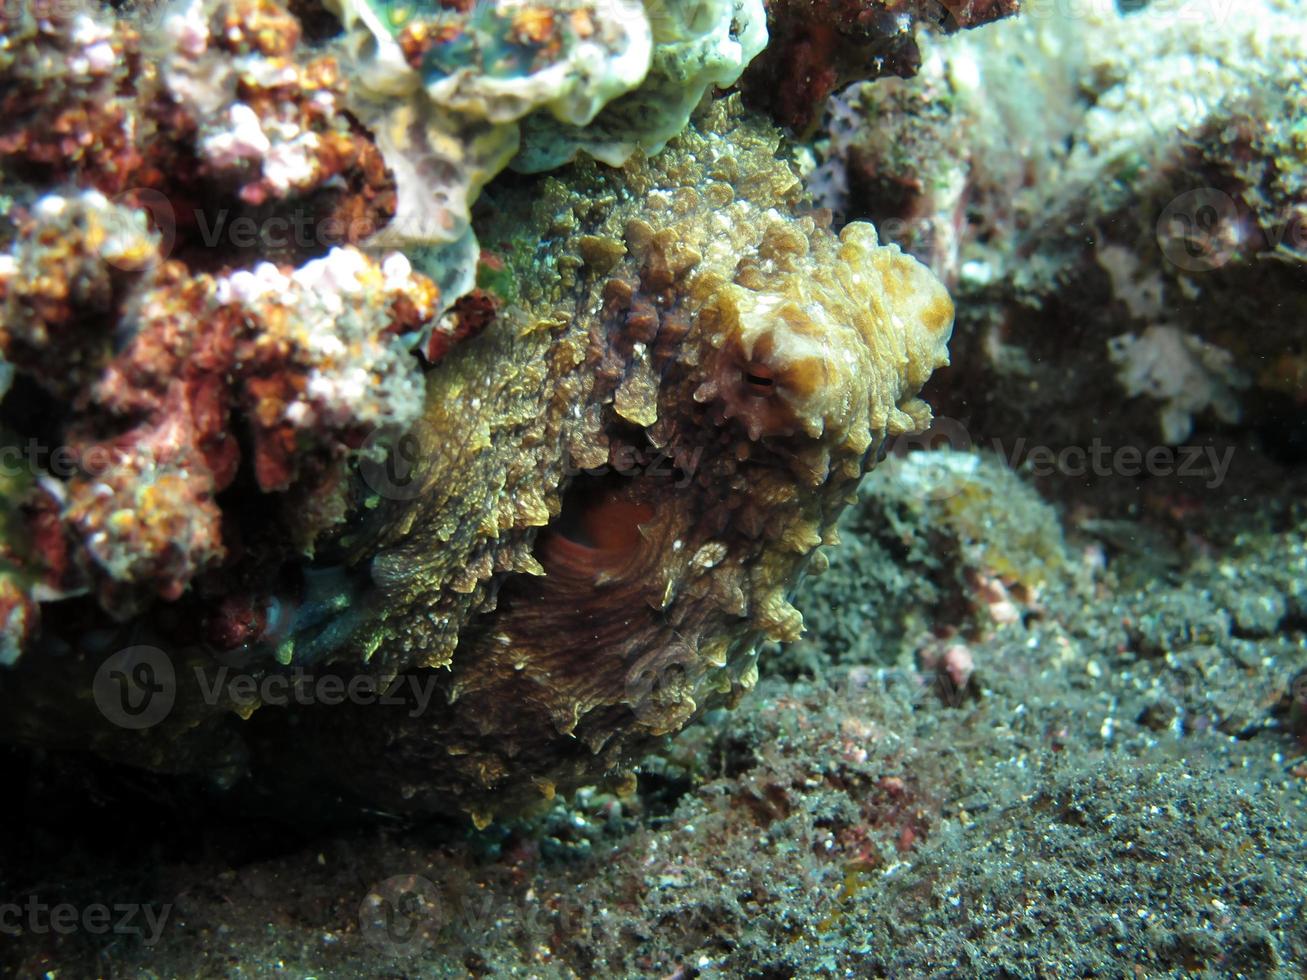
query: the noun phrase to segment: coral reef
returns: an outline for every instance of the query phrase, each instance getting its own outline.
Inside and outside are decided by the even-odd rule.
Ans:
[[[1238,14],[1193,0],[1180,4],[1140,4],[1121,14],[1109,4],[1087,7],[1081,16],[1034,16],[947,38],[925,38],[922,73],[853,87],[831,103],[831,135],[808,182],[818,202],[849,218],[873,219],[884,237],[918,256],[957,291],[964,312],[954,363],[967,365],[942,396],[943,412],[965,419],[978,440],[1020,430],[1033,444],[1085,444],[1094,436],[1119,444],[1178,443],[1240,427],[1289,446],[1300,365],[1304,210],[1303,66],[1307,64],[1307,35],[1296,3],[1260,0]],[[1088,423],[1111,418],[1112,432]]]
[[[1307,974],[1307,546],[1303,232],[1307,183],[1307,0],[1111,0],[1066,4],[984,0],[333,0],[36,0],[0,6],[0,779],[0,975],[541,977],[1298,976]]]
[[[197,593],[222,603],[260,607],[267,583],[248,596],[248,578],[276,580],[281,560],[294,565],[345,512],[348,464],[366,440],[399,432],[422,408],[421,368],[406,348],[432,329],[442,298],[401,254],[362,254],[350,243],[369,238],[394,212],[394,186],[377,149],[341,105],[346,86],[332,55],[306,51],[298,20],[275,3],[234,1],[169,5],[128,17],[91,3],[9,5],[0,15],[3,121],[1,128],[0,374],[8,395],[0,409],[7,474],[5,556],[6,660],[37,638],[38,603],[94,594],[98,607],[120,620],[184,595],[221,635],[232,632]]]
[[[30,377],[69,409],[60,424],[64,471],[42,480],[30,492],[53,496],[76,554],[59,558],[79,566],[106,610],[121,618],[140,611],[151,594],[172,600],[224,557],[222,513],[214,497],[232,485],[242,460],[241,436],[249,437],[247,464],[262,493],[292,491],[282,504],[301,550],[343,513],[343,466],[347,452],[379,428],[399,432],[421,412],[422,388],[399,334],[435,315],[435,286],[413,275],[404,256],[394,254],[381,265],[352,249],[340,249],[287,273],[268,263],[220,277],[192,274],[178,261],[161,259],[158,236],[145,230],[137,212],[112,203],[96,190],[73,196],[45,195],[18,221],[11,268],[0,273],[0,350],[22,377]],[[247,421],[244,434],[232,430],[233,412]]]
[[[779,123],[804,133],[820,118],[822,104],[834,92],[858,80],[890,76],[911,77],[922,65],[916,32],[923,25],[949,33],[986,24],[1019,13],[1022,0],[768,0],[766,25],[774,42],[753,62],[741,84],[749,104],[770,112]]]
[[[257,259],[300,262],[335,246],[361,242],[386,223],[394,210],[394,188],[376,146],[359,129],[342,104],[347,87],[334,56],[306,52],[298,21],[279,5],[263,0],[199,0],[129,19],[88,2],[13,4],[0,13],[0,34],[7,40],[0,65],[4,96],[0,155],[8,175],[34,187],[56,189],[64,182],[95,188],[122,204],[143,210],[163,239],[163,251],[203,262],[216,250],[233,261],[241,251]]]
[[[152,13],[153,34],[107,20],[93,42],[138,48],[158,66],[121,108],[130,122],[152,124],[112,152],[87,156],[11,203],[7,261],[0,269],[0,348],[18,386],[2,406],[14,439],[58,443],[73,465],[33,464],[25,491],[8,503],[15,573],[5,575],[6,653],[32,647],[0,684],[7,734],[38,742],[84,745],[115,760],[236,780],[245,766],[343,786],[362,804],[471,814],[476,820],[624,771],[648,743],[752,687],[759,642],[797,637],[803,622],[788,596],[887,439],[925,428],[931,414],[915,393],[946,359],[953,304],[926,269],[856,222],[834,235],[818,216],[798,216],[802,186],[774,131],[731,98],[706,107],[697,127],[660,151],[710,84],[730,82],[763,41],[760,7],[592,5],[553,9],[485,5],[413,18],[404,7],[343,6],[345,33],[303,53],[296,17],[271,2],[194,0]],[[222,680],[232,668],[256,686],[294,673],[424,693],[423,705],[281,709]],[[230,206],[261,228],[309,211],[314,231],[346,214],[377,227],[364,244],[207,242]],[[477,262],[467,205],[517,146],[519,124],[540,166],[558,164],[582,146],[620,169],[581,159],[556,180],[506,182],[481,203],[475,232],[488,246]],[[28,100],[91,98],[100,82],[36,91],[45,64],[43,52],[89,30],[75,18],[37,22],[13,70]],[[172,677],[165,708],[143,734],[104,705],[152,670]],[[411,153],[407,140],[482,156],[471,169]],[[63,600],[75,614],[35,632],[39,601]],[[108,172],[124,166],[138,186],[111,199]],[[223,206],[186,210],[187,195],[208,192]],[[413,235],[412,208],[440,218]],[[424,707],[432,690],[449,705],[435,716]],[[461,295],[478,264],[482,288]]]
[[[582,151],[613,166],[623,164],[637,149],[655,153],[682,128],[710,85],[731,85],[768,40],[761,0],[576,0],[546,3],[495,2],[417,7],[365,0],[342,0],[336,5],[348,32],[341,45],[355,76],[352,107],[373,131],[398,184],[397,214],[372,242],[427,247],[425,266],[451,298],[471,288],[477,244],[469,225],[471,207],[485,184],[508,164],[528,173],[554,169]]]

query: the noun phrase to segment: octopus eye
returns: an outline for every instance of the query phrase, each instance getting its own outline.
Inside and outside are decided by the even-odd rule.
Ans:
[[[750,362],[743,367],[742,374],[745,386],[749,394],[760,397],[770,397],[775,391],[776,382],[772,370],[765,365],[755,362]]]
[[[634,550],[642,540],[639,530],[640,525],[652,519],[654,515],[653,507],[647,503],[626,500],[616,494],[609,494],[592,501],[581,515],[580,525],[583,541],[579,542],[600,551],[621,553],[625,554]]]
[[[639,550],[643,540],[639,527],[655,516],[654,506],[646,502],[634,500],[614,486],[593,482],[582,477],[565,498],[562,513],[541,537],[540,557],[547,570],[556,571],[564,569],[585,573],[620,567]]]

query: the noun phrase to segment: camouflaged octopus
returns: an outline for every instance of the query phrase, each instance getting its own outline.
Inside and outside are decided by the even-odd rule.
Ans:
[[[734,98],[718,102],[656,158],[637,157],[620,171],[584,162],[542,185],[497,191],[481,240],[506,255],[516,301],[482,335],[454,351],[429,375],[425,416],[386,463],[362,467],[371,492],[339,547],[345,564],[368,579],[342,620],[286,638],[278,655],[284,662],[365,660],[374,673],[432,672],[441,693],[424,714],[366,706],[307,709],[289,730],[272,725],[258,739],[294,754],[294,765],[388,809],[468,812],[476,821],[599,779],[619,777],[655,737],[677,731],[709,707],[733,703],[756,682],[759,644],[799,637],[803,619],[788,598],[803,571],[826,565],[820,547],[835,543],[835,521],[889,437],[925,427],[930,410],[916,395],[933,370],[945,363],[954,309],[945,290],[923,266],[859,222],[833,233],[818,215],[793,218],[802,192],[795,171],[777,158],[779,138],[769,126],[743,116]]]

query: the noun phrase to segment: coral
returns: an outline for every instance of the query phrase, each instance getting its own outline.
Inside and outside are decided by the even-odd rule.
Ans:
[[[1226,422],[1238,422],[1240,411],[1235,389],[1247,387],[1247,379],[1234,367],[1231,353],[1167,325],[1152,325],[1139,336],[1127,334],[1109,340],[1109,356],[1118,369],[1118,377],[1128,396],[1146,395],[1163,403],[1160,419],[1162,437],[1170,445],[1180,444],[1191,435],[1194,416],[1210,406],[1219,419]]]
[[[134,93],[119,75],[126,142],[64,162],[31,150],[35,186],[71,179],[95,189],[23,190],[9,205],[8,251],[0,269],[0,352],[27,397],[58,406],[39,424],[8,403],[16,434],[58,439],[73,463],[61,469],[33,463],[34,489],[5,512],[32,545],[15,558],[21,603],[6,602],[7,634],[31,643],[35,596],[80,596],[64,630],[46,630],[20,668],[47,684],[48,652],[112,624],[170,645],[175,669],[203,668],[214,651],[264,664],[394,676],[440,669],[441,690],[463,707],[428,730],[371,718],[332,777],[394,806],[485,813],[622,770],[644,743],[751,687],[761,637],[795,638],[803,621],[786,597],[884,440],[925,426],[930,413],[915,393],[945,358],[953,305],[926,270],[855,223],[836,236],[815,217],[793,218],[801,187],[772,134],[733,103],[715,106],[699,133],[652,159],[710,85],[729,83],[763,42],[760,6],[576,4],[564,10],[491,4],[411,18],[406,7],[342,6],[346,33],[324,54],[304,51],[297,19],[271,0],[192,0],[160,9],[147,32],[131,17],[85,25],[66,11],[35,26],[35,60],[15,60],[20,100],[52,110],[103,96],[104,80],[47,58],[80,39],[153,60]],[[548,115],[555,164],[574,153],[579,127],[599,123],[595,154],[626,169],[579,163],[564,181],[497,192],[477,230],[492,237],[484,289],[461,298],[479,259],[466,205],[517,148],[521,120]],[[103,725],[86,742],[108,755],[178,769],[206,756],[228,710],[248,715],[258,706],[186,689],[157,738],[116,746]],[[344,213],[385,227],[367,243],[410,242],[412,259],[308,242],[224,241],[227,206],[268,226],[308,210],[311,230]],[[44,719],[15,722],[32,730],[85,726],[85,704],[57,709],[51,687]],[[600,673],[555,639],[589,633],[605,652]],[[248,741],[262,752],[282,720],[257,712]],[[394,765],[359,764],[376,738],[395,742]],[[435,751],[459,761],[405,771],[404,754]],[[432,369],[423,386],[408,347],[416,342]],[[82,650],[67,682],[100,661]],[[375,127],[375,141],[353,123],[345,103]],[[444,291],[411,265],[440,271]],[[348,85],[332,58],[348,59]]]
[[[186,133],[198,159],[197,178],[235,186],[241,202],[256,206],[272,200],[301,197],[324,188],[349,187],[352,192],[333,209],[322,208],[317,220],[342,224],[348,241],[360,241],[385,223],[393,207],[393,192],[385,178],[378,149],[352,126],[342,110],[346,89],[334,56],[303,57],[299,52],[300,24],[285,8],[264,0],[190,0],[177,4],[163,17],[164,55],[160,69],[160,101],[170,106],[172,127]]]
[[[100,190],[119,204],[138,209],[160,235],[165,253],[179,253],[210,268],[258,248],[258,257],[298,263],[338,245],[362,242],[387,222],[394,210],[394,187],[376,146],[344,108],[346,86],[333,55],[308,55],[297,22],[283,7],[265,0],[199,0],[174,3],[156,12],[111,16],[101,6],[74,3],[9,5],[0,16],[4,122],[0,124],[0,155],[10,179],[21,178],[26,188],[58,190],[67,182]]]
[[[936,540],[929,550],[936,555],[956,554],[967,576],[993,576],[1028,593],[1036,593],[1053,578],[1066,571],[1067,558],[1058,521],[1053,510],[1026,487],[1001,461],[990,455],[946,450],[896,456],[869,482],[864,492],[874,513],[883,513],[886,525],[924,527]]]
[[[131,80],[141,65],[140,32],[107,17],[94,6],[46,0],[5,5],[0,16],[0,162],[27,174],[47,173],[59,181],[86,169],[104,175],[103,190],[112,194],[129,186],[132,173],[143,165],[133,119],[137,106]]]
[[[246,386],[239,400],[254,424],[256,476],[262,491],[285,490],[297,477],[296,467],[315,452],[350,446],[360,436],[381,430],[402,431],[420,412],[423,395],[421,379],[411,371],[410,359],[398,338],[433,317],[439,296],[430,282],[414,274],[405,256],[393,252],[379,263],[353,248],[332,250],[327,256],[288,272],[265,263],[251,271],[236,272],[215,282],[214,299],[219,308],[235,307],[246,317],[265,325],[254,334],[255,348],[236,354],[236,374]]]
[[[573,125],[584,125],[611,98],[636,86],[648,68],[651,46],[648,24],[634,0],[576,3],[563,8],[491,3],[471,5],[464,11],[424,10],[347,0],[337,6],[348,33],[341,44],[358,81],[352,102],[360,117],[372,128],[399,187],[396,217],[375,241],[391,244],[450,244],[469,239],[469,208],[486,182],[506,165],[519,146],[518,120],[534,110],[550,111]],[[456,295],[470,286],[468,266]],[[475,245],[463,248],[462,255],[475,255]]]
[[[608,164],[622,165],[637,148],[653,155],[682,129],[709,86],[730,87],[767,43],[766,19],[760,0],[647,0],[646,11],[652,28],[653,48],[650,68],[637,89],[614,100],[584,125],[571,124],[541,112],[529,116],[523,123],[523,146],[512,162],[513,168],[530,173],[552,169],[574,158],[579,149]]]
[[[25,647],[29,644],[36,633],[39,622],[39,607],[23,589],[9,576],[0,577],[0,666],[8,667],[14,664]]]
[[[65,520],[83,545],[104,606],[119,616],[136,612],[150,594],[176,600],[196,576],[223,559],[222,514],[213,496],[232,485],[241,462],[240,440],[248,437],[254,482],[262,493],[295,490],[301,510],[289,523],[301,548],[341,516],[342,506],[324,502],[342,491],[344,456],[377,431],[399,432],[419,414],[422,386],[401,336],[418,330],[435,315],[438,292],[396,253],[378,263],[354,249],[337,249],[292,271],[267,264],[218,277],[191,274],[176,260],[163,260],[138,211],[108,202],[97,190],[42,197],[17,225],[18,236],[6,269],[0,269],[0,351],[21,375],[33,378],[68,406],[61,430],[76,466],[58,486]]]
[[[1019,12],[1021,0],[795,0],[769,0],[767,7],[768,32],[775,40],[749,69],[741,85],[750,104],[770,112],[779,123],[802,132],[820,118],[822,104],[831,93],[858,80],[915,74],[921,62],[916,30],[923,25],[950,32],[983,25]]]
[[[632,0],[569,0],[563,4],[477,3],[462,9],[413,7],[365,0],[342,0],[336,6],[349,32],[342,44],[357,81],[351,105],[373,131],[399,186],[396,217],[372,239],[373,244],[434,247],[420,261],[451,299],[470,290],[477,245],[469,227],[470,209],[486,182],[510,163],[525,173],[549,170],[573,159],[579,150],[617,166],[638,149],[656,153],[683,125],[709,86],[731,84],[767,41],[761,0],[651,0],[645,7]]]
[[[13,370],[33,375],[55,394],[71,402],[85,386],[94,383],[112,353],[113,335],[105,326],[114,317],[123,294],[140,279],[141,272],[155,261],[160,237],[149,229],[144,213],[109,200],[95,190],[72,195],[52,194],[38,199],[29,210],[11,209],[8,219],[17,239],[11,251],[0,259],[0,354]]]
[[[407,352],[435,324],[440,292],[399,254],[366,256],[348,243],[370,237],[394,211],[394,188],[377,147],[343,106],[347,86],[332,55],[308,51],[295,16],[268,0],[198,0],[114,15],[91,3],[17,5],[0,13],[0,61],[5,119],[0,125],[4,221],[0,259],[0,369],[9,398],[0,408],[6,450],[22,452],[35,483],[6,501],[7,521],[28,552],[15,555],[16,582],[28,601],[94,594],[100,608],[118,619],[139,614],[155,599],[196,601],[196,589],[259,602],[266,585],[247,595],[249,570],[312,553],[315,540],[344,517],[349,459],[410,423],[422,404],[421,364]],[[252,561],[243,538],[260,521],[258,561]]]
[[[1299,976],[1307,969],[1307,549],[1303,205],[1307,168],[1304,0],[1097,0],[945,37],[937,35],[1013,2],[772,0],[773,46],[739,96],[707,91],[734,78],[762,31],[757,4],[551,0],[340,0],[345,26],[315,0],[35,0],[0,17],[0,372],[0,932],[0,975],[187,975],[235,962],[303,976]],[[910,68],[831,101],[829,138],[809,146],[784,139],[841,79]],[[151,927],[143,943],[90,922],[104,900],[128,902]],[[80,910],[78,929],[45,928],[55,908]]]
[[[1298,443],[1292,409],[1301,359],[1302,259],[1304,145],[1301,126],[1307,34],[1295,3],[1261,0],[1238,13],[1191,0],[1182,4],[1094,5],[1077,17],[1029,16],[944,38],[922,37],[923,65],[915,79],[883,79],[851,88],[832,101],[831,136],[809,181],[817,201],[847,219],[871,219],[883,236],[925,261],[961,298],[954,362],[965,367],[935,402],[942,412],[965,420],[975,440],[1004,439],[1019,431],[1029,445],[1088,446],[1093,439],[1139,447],[1212,437],[1238,444],[1237,432],[1257,430],[1292,456]],[[1161,412],[1131,401],[1147,385],[1160,385]]]
[[[100,581],[100,603],[120,617],[139,611],[152,592],[165,600],[177,600],[200,572],[216,565],[224,555],[221,539],[221,513],[213,499],[215,486],[203,468],[203,461],[185,440],[186,435],[169,429],[159,433],[133,434],[134,446],[119,454],[109,472],[76,480],[69,489],[63,517],[79,537]]]

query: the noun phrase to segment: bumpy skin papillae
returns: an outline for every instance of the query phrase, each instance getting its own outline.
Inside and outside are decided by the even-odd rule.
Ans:
[[[796,638],[803,621],[786,596],[834,533],[834,522],[887,436],[923,427],[930,413],[915,394],[933,369],[945,363],[953,310],[944,288],[916,261],[878,243],[872,227],[854,223],[837,236],[812,217],[794,218],[799,180],[776,156],[777,136],[725,99],[653,161],[639,158],[620,172],[585,164],[517,201],[505,192],[484,241],[509,250],[519,305],[431,373],[427,414],[406,451],[417,463],[403,487],[385,487],[347,543],[372,575],[366,622],[350,644],[383,673],[424,663],[440,685],[436,702],[423,716],[372,707],[313,709],[299,720],[296,754],[365,798],[391,808],[468,812],[479,819],[621,771],[656,736],[676,731],[708,706],[731,702],[754,683],[759,642]]]

